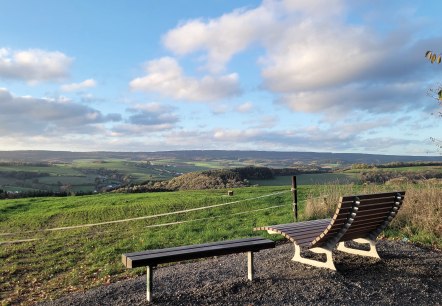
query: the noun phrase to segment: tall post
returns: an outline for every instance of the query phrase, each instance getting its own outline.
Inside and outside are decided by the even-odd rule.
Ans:
[[[296,222],[298,221],[298,206],[297,189],[297,185],[296,176],[292,176],[292,187],[291,189],[293,197],[293,206],[294,214]]]
[[[151,302],[152,300],[152,289],[153,271],[153,266],[147,266],[147,272],[146,287],[147,291],[146,294],[146,298],[148,302]]]
[[[253,281],[254,274],[253,257],[254,255],[252,251],[250,251],[247,253],[248,261],[248,279],[251,281]]]

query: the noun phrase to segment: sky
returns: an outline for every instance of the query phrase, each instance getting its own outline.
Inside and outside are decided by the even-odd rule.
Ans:
[[[160,1],[66,0],[0,0],[0,150],[124,151],[211,150],[305,151],[413,155],[440,155],[430,137],[442,138],[442,118],[437,116],[440,106],[428,91],[441,85],[442,65],[432,64],[424,58],[426,50],[442,53],[442,1],[398,1],[362,0],[358,1],[240,0],[164,0]]]

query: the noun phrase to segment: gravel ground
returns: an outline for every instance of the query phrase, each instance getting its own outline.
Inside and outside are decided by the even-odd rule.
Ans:
[[[154,299],[153,305],[313,305],[442,305],[442,252],[423,248],[409,243],[382,240],[377,242],[378,252],[383,260],[379,260],[337,252],[334,255],[337,272],[311,267],[290,261],[293,254],[293,245],[288,243],[279,244],[275,249],[264,250],[255,254],[255,280],[251,282],[247,281],[247,261],[245,253],[207,259],[197,262],[180,263],[159,268],[154,271],[153,293]],[[101,287],[82,293],[71,294],[55,301],[49,301],[39,305],[146,305],[145,294],[145,276],[134,279],[120,282]]]

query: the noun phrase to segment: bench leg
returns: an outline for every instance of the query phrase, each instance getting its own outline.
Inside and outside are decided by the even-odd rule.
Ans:
[[[370,257],[376,258],[380,258],[377,252],[374,240],[367,239],[363,238],[358,238],[360,239],[354,239],[355,242],[363,244],[369,244],[370,248],[368,251],[351,248],[344,245],[344,242],[340,242],[337,247],[337,250],[348,253],[353,254]]]
[[[150,302],[152,301],[152,289],[153,271],[153,267],[149,266],[147,266],[147,272],[146,287],[147,291],[146,296],[147,301]]]
[[[251,281],[253,281],[254,273],[253,258],[254,256],[253,252],[249,251],[248,253],[247,251],[248,263],[248,279]]]
[[[336,271],[336,269],[333,262],[332,255],[332,251],[328,249],[318,247],[310,249],[309,250],[315,253],[325,254],[326,256],[326,261],[324,262],[312,259],[301,257],[301,250],[299,245],[295,244],[294,243],[295,249],[295,254],[293,258],[292,257],[292,261],[296,261],[302,263],[317,267],[326,268]]]

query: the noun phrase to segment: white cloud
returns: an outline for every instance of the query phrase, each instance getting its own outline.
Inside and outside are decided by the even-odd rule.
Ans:
[[[247,113],[253,110],[254,107],[252,103],[250,102],[246,102],[242,104],[237,107],[236,110],[241,113]]]
[[[163,42],[168,49],[179,55],[203,54],[206,68],[213,73],[221,72],[233,56],[249,48],[258,46],[263,48],[265,54],[258,59],[263,80],[262,88],[266,89],[276,96],[279,103],[293,110],[318,113],[341,110],[365,110],[369,112],[379,112],[395,110],[416,105],[416,91],[419,84],[410,85],[425,68],[425,63],[422,59],[422,45],[435,46],[441,45],[437,38],[422,40],[417,39],[421,26],[417,20],[414,25],[411,10],[397,11],[397,6],[388,6],[385,11],[380,10],[379,1],[368,7],[364,4],[338,0],[330,1],[326,4],[319,0],[306,1],[290,0],[264,0],[257,8],[241,9],[207,20],[197,19],[185,21],[167,33],[163,38]],[[392,19],[400,21],[392,23]],[[408,86],[410,90],[404,90]]]
[[[65,84],[61,86],[61,90],[65,92],[80,91],[84,89],[96,87],[96,81],[93,79],[87,79],[82,82],[78,83]]]
[[[258,37],[267,33],[276,25],[273,19],[273,12],[269,1],[265,1],[270,5],[263,5],[257,8],[248,10],[243,9],[239,9],[215,19],[211,19],[206,22],[202,20],[190,20],[169,31],[163,38],[164,45],[175,54],[184,55],[199,51],[207,51],[206,66],[212,73],[217,73],[223,70],[225,65],[231,58],[235,54],[243,50]]]
[[[67,77],[73,59],[58,51],[48,51],[37,49],[21,50],[15,51],[5,48],[0,48],[0,78],[9,79],[18,79],[33,83],[44,81],[58,81]]]
[[[175,114],[175,108],[171,106],[153,102],[154,103],[138,104],[126,110],[130,115],[124,124],[117,125],[111,129],[117,135],[121,136],[125,135],[130,136],[139,135],[144,135],[149,132],[158,132],[173,129],[179,121],[177,114]]]
[[[153,60],[147,63],[146,69],[147,75],[143,77],[137,78],[130,82],[130,87],[134,90],[159,93],[164,96],[179,100],[192,101],[198,101],[202,102],[213,101],[234,96],[239,94],[240,90],[238,82],[238,75],[232,74],[221,76],[205,76],[200,79],[184,76],[181,68],[175,59],[168,57],[164,57],[157,60]]]
[[[93,134],[101,130],[100,124],[108,122],[115,122],[121,120],[120,114],[112,114],[104,115],[98,110],[72,101],[62,97],[54,99],[15,96],[6,89],[0,89],[0,129],[0,134],[17,135],[33,135],[44,134],[61,137],[67,134]]]

